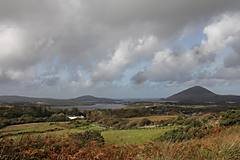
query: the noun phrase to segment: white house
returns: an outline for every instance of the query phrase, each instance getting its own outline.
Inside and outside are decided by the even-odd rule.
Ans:
[[[75,119],[83,119],[85,117],[83,116],[67,116],[68,118],[72,120]]]

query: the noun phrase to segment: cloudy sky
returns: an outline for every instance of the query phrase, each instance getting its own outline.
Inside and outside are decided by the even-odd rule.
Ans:
[[[192,86],[199,85],[220,94],[240,94],[240,0],[167,0],[79,0],[0,0],[0,95],[18,95],[36,97],[69,98],[90,94],[98,97],[121,98],[156,98],[165,97]]]

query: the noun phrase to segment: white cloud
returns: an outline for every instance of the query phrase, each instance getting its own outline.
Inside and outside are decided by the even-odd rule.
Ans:
[[[217,55],[218,57],[223,49],[224,49],[239,36],[240,30],[240,24],[239,20],[240,18],[240,14],[236,14],[232,15],[224,15],[214,20],[211,24],[204,28],[204,34],[206,34],[207,39],[202,41],[200,46],[188,51],[184,53],[179,52],[168,49],[156,53],[152,61],[152,64],[149,70],[138,74],[132,79],[136,82],[142,82],[148,79],[152,81],[157,81],[161,82],[166,81],[175,82],[190,81],[196,78],[201,78],[200,74],[202,74],[204,69],[207,70],[215,62]],[[212,69],[208,71],[211,73]]]
[[[108,81],[119,80],[122,76],[123,72],[130,66],[135,64],[136,62],[140,63],[139,62],[148,60],[153,56],[153,52],[156,47],[157,41],[156,37],[150,36],[149,37],[145,37],[138,39],[135,40],[131,39],[124,41],[121,42],[112,56],[109,60],[101,62],[98,64],[96,70],[94,71],[92,76],[94,81]]]
[[[22,56],[24,56],[22,52],[24,47],[24,43],[25,39],[23,38],[23,34],[21,29],[20,28],[16,26],[6,25],[0,25],[0,48],[1,52],[0,57],[0,64],[3,68],[3,65],[8,65],[5,63],[9,63],[14,62],[14,61]]]
[[[207,41],[205,40],[202,41],[202,44],[208,52],[214,52],[222,49],[226,47],[226,45],[233,41],[235,38],[239,36],[240,28],[239,26],[240,22],[239,23],[240,14],[238,13],[239,14],[229,15],[224,15],[216,19],[215,20],[212,24],[206,27],[205,26],[204,32],[207,36]]]

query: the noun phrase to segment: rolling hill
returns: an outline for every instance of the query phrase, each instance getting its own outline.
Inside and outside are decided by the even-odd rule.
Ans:
[[[86,96],[76,97],[78,98],[69,99],[70,101],[85,102],[103,102],[101,103],[107,102],[105,103],[110,102],[114,102],[115,100],[114,99],[104,98],[100,98],[89,95],[84,95]]]
[[[46,98],[35,98],[31,97],[17,96],[0,96],[0,102],[3,103],[10,103],[25,102],[38,102],[51,101],[56,100],[58,99]]]
[[[207,89],[200,86],[196,86],[192,87],[180,92],[169,97],[165,98],[165,100],[171,101],[188,102],[195,102],[199,103],[206,102],[217,102],[215,103],[222,102],[240,102],[240,96],[232,95],[220,95],[212,92],[208,90]]]
[[[61,99],[45,98],[35,98],[31,97],[17,96],[0,96],[0,103],[11,103],[28,102],[45,102],[49,101],[54,102],[62,101],[61,102],[67,101],[67,102],[71,101],[76,102],[91,102],[108,103],[116,101],[113,99],[104,98],[100,98],[88,95],[85,96],[77,97],[78,98],[65,99]]]

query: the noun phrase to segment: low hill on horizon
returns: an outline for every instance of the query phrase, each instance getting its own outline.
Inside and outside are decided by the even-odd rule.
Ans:
[[[0,96],[0,102],[3,103],[11,103],[26,102],[39,102],[50,101],[57,100],[59,99],[47,98],[42,98],[28,97],[24,96],[8,95],[3,95],[5,96]]]
[[[87,95],[75,98],[66,99],[62,99],[46,98],[38,98],[32,97],[20,96],[12,95],[14,96],[8,95],[3,95],[5,96],[0,96],[0,103],[17,103],[24,102],[22,103],[31,102],[38,102],[55,101],[62,101],[62,102],[66,101],[83,102],[97,102],[104,103],[104,102],[108,103],[116,101],[114,99],[104,98],[100,98],[89,95]]]
[[[89,95],[84,95],[86,96],[76,97],[78,98],[68,99],[72,101],[83,102],[111,102],[116,101],[114,99],[104,98],[100,98]]]
[[[189,88],[180,92],[169,97],[165,98],[165,100],[173,101],[186,102],[199,102],[203,103],[208,102],[240,102],[240,96],[234,95],[220,95],[212,92],[208,90],[207,89],[200,86],[195,86],[190,88]]]

